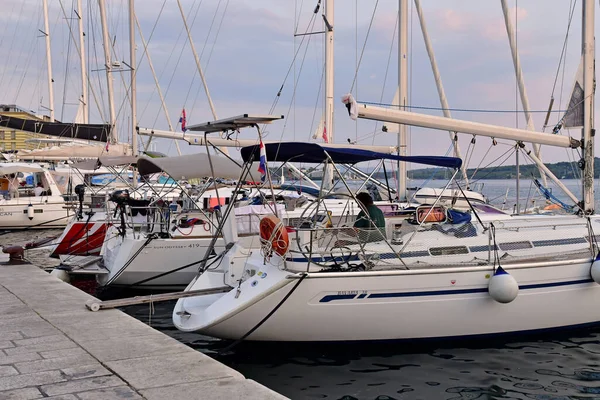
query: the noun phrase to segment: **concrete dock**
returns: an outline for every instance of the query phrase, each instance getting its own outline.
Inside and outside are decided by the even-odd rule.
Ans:
[[[0,399],[36,399],[40,398],[56,400],[161,399],[285,399],[285,397],[251,380],[246,379],[236,371],[146,325],[118,310],[91,312],[83,305],[93,297],[29,264],[18,265],[0,265]]]

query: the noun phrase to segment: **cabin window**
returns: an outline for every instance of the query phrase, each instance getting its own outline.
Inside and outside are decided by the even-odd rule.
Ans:
[[[451,246],[447,247],[440,247],[430,248],[429,250],[431,254],[431,255],[436,256],[451,255],[464,254],[468,254],[469,252],[466,246]]]
[[[43,213],[43,209],[34,209],[34,214],[39,214]],[[27,209],[23,210],[23,213],[26,214],[27,214]]]
[[[500,243],[499,246],[501,250],[505,251],[512,250],[516,250],[529,249],[533,247],[531,243],[528,241],[521,241],[517,242],[512,242]]]

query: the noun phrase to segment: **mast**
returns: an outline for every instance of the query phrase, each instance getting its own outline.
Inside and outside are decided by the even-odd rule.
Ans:
[[[522,106],[525,113],[527,130],[535,131],[535,127],[530,109],[528,97],[524,81],[519,54],[517,51],[517,45],[514,27],[509,15],[506,0],[501,0],[501,4],[503,12],[506,30],[508,35],[512,58],[519,91],[521,99]],[[534,155],[541,160],[541,153],[539,144],[533,143]],[[543,185],[547,187],[547,181],[546,176],[543,170],[538,168],[541,176]],[[517,182],[519,178],[517,177]]]
[[[132,154],[134,157],[138,156],[138,137],[136,128],[137,122],[136,95],[136,77],[137,71],[135,45],[135,25],[134,18],[135,14],[134,5],[134,0],[128,0],[129,16],[130,66],[131,107],[131,116],[132,148]],[[137,168],[134,168],[133,173],[133,187],[137,188]]]
[[[107,87],[109,106],[109,112],[111,131],[110,143],[117,143],[116,120],[113,85],[111,73],[112,68],[111,59],[111,43],[109,37],[106,15],[105,2],[104,0],[98,0],[100,13],[103,39],[103,46],[105,58],[105,63],[107,82]]]
[[[152,73],[159,97],[170,131],[174,132],[175,130],[172,124],[166,104],[152,61],[148,48],[147,43],[145,39],[138,20],[137,16],[134,16],[136,24],[139,34],[149,66]],[[153,138],[151,135],[145,145],[144,151],[147,151],[149,148]],[[181,155],[181,152],[178,140],[174,140],[174,141],[178,155]]]
[[[218,120],[216,110],[210,94],[203,70],[201,66],[200,60],[196,50],[190,30],[188,26],[187,22],[180,0],[177,0],[178,5],[181,15],[187,34],[190,45],[195,61],[202,83],[208,99],[210,109],[213,116],[214,120]],[[226,154],[228,154],[228,150],[225,148],[220,149]]]
[[[334,19],[334,0],[326,0],[323,15],[326,31],[325,36],[325,123],[326,135],[328,143],[333,143],[334,137],[333,133],[334,129],[334,101],[333,97],[334,89],[334,33],[333,29]],[[324,183],[323,188],[329,190],[333,185],[333,166],[326,163],[323,176]]]
[[[594,214],[594,145],[593,136],[594,122],[593,118],[594,76],[595,47],[594,36],[594,0],[583,0],[582,5],[583,9],[582,16],[583,22],[582,26],[583,32],[582,48],[584,68],[583,70],[584,116],[584,125],[582,133],[583,151],[583,209],[585,214]]]
[[[399,104],[400,110],[406,111],[406,107],[408,104],[408,0],[399,0],[399,18],[398,41],[398,76]],[[407,172],[406,163],[398,162],[398,200],[402,201],[407,199]],[[406,156],[407,152],[407,130],[406,125],[400,123],[398,135],[398,151],[400,156]]]
[[[55,122],[54,113],[54,96],[53,87],[51,50],[50,41],[50,36],[48,16],[48,7],[47,0],[42,0],[43,5],[44,23],[44,30],[46,49],[47,65],[48,83],[49,105],[50,118],[51,122]]]
[[[83,113],[83,123],[85,124],[89,123],[88,101],[87,80],[87,72],[85,62],[84,32],[83,21],[83,15],[82,0],[77,0],[78,27],[79,35],[79,39],[81,79],[81,85],[82,95],[80,99]]]
[[[448,118],[452,118],[442,81],[431,42],[427,30],[426,22],[422,10],[420,3],[420,0],[414,0],[415,8],[418,15],[423,36],[426,48],[430,61],[440,101],[443,111],[443,115]],[[462,158],[459,145],[457,140],[455,140],[456,132],[449,131],[450,140],[453,145],[454,152],[454,156],[458,158]],[[461,164],[461,171],[465,185],[468,189],[469,185],[468,176],[466,170],[466,163]]]

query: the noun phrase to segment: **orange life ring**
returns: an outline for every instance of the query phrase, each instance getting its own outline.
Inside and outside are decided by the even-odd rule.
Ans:
[[[281,220],[274,215],[267,215],[260,220],[260,235],[261,239],[270,243],[271,245],[271,249],[281,256],[285,255],[289,247],[289,237],[286,229],[281,222]]]

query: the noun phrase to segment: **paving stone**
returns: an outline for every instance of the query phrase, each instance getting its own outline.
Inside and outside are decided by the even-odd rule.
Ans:
[[[162,355],[107,362],[106,366],[129,383],[134,388],[138,390],[149,388],[215,379],[236,377],[243,378],[241,374],[234,370],[225,366],[205,355],[195,351],[185,353]]]
[[[20,331],[16,331],[14,332],[7,332],[0,334],[0,338],[2,338],[2,340],[15,340],[22,339],[24,338]]]
[[[45,359],[59,358],[66,357],[74,357],[78,356],[89,355],[85,350],[80,347],[74,347],[74,348],[54,350],[49,351],[45,351],[38,353]]]
[[[38,315],[32,311],[27,305],[23,304],[19,304],[6,308],[0,315],[0,323],[4,325],[5,324],[9,324],[13,319],[17,319],[25,317],[35,317]]]
[[[0,366],[0,377],[16,375],[19,373],[14,367],[10,366]]]
[[[41,352],[55,350],[63,349],[67,349],[77,347],[77,344],[68,339],[69,338],[64,337],[64,339],[60,341],[47,343],[40,343],[32,345],[15,347],[13,348],[4,349],[5,354],[10,356],[11,355],[27,353],[36,352]]]
[[[109,388],[77,393],[77,397],[82,400],[124,400],[122,399],[134,400],[143,399],[140,395],[127,386],[119,386],[115,387]],[[172,398],[171,396],[166,398]]]
[[[70,315],[53,315],[47,316],[48,320],[57,326],[60,326],[62,331],[72,339],[78,341],[85,341],[115,339],[120,339],[124,337],[148,335],[150,332],[147,325],[124,314],[117,310],[107,310],[101,312],[93,313],[89,311],[84,315],[75,319]],[[91,330],[90,326],[95,326]]]
[[[34,338],[29,338],[25,339],[15,340],[12,342],[17,346],[25,346],[37,344],[42,343],[47,343],[63,341],[67,338],[64,334],[56,334],[54,335],[42,336]]]
[[[83,347],[101,362],[111,361],[150,356],[157,354],[163,355],[168,354],[189,352],[190,348],[167,336],[156,331],[150,330],[147,335],[143,336],[124,337],[117,341],[114,340],[110,341],[103,340],[91,341],[79,341],[80,345]]]
[[[32,315],[27,315],[16,318],[10,319],[10,321],[0,321],[0,338],[6,333],[11,333],[20,332],[23,337],[27,338],[52,335],[60,332],[57,329],[36,314],[30,314]]]
[[[20,373],[29,373],[42,371],[63,369],[73,367],[84,365],[90,365],[96,363],[96,359],[84,352],[73,356],[59,357],[40,360],[16,363],[14,365]]]
[[[142,390],[141,394],[148,400],[180,399],[219,400],[244,400],[248,399],[257,400],[282,400],[287,398],[251,380],[239,379],[219,379],[209,381],[199,382]]]
[[[29,400],[41,398],[42,396],[41,392],[37,388],[29,387],[30,388],[25,388],[0,392],[0,400]]]
[[[43,324],[38,325],[25,327],[19,330],[25,338],[32,338],[42,336],[46,336],[56,334],[61,332],[48,323],[42,320]]]
[[[85,308],[85,301],[94,298],[31,265],[25,265],[0,267],[0,399],[24,399],[71,400],[150,399],[284,399],[284,397],[250,380],[246,380],[241,374],[157,331],[118,310],[108,310],[94,314]]]
[[[61,395],[63,394],[74,393],[117,386],[122,386],[126,384],[123,381],[115,376],[107,376],[103,377],[97,377],[86,379],[82,379],[66,382],[42,386],[41,391],[49,396]]]
[[[28,387],[29,386],[36,386],[64,381],[66,380],[60,371],[46,371],[43,372],[5,377],[0,377],[0,390],[8,390]]]
[[[3,353],[0,353],[0,365],[4,365],[13,364],[20,362],[36,360],[42,359],[38,353],[26,353],[7,356]]]
[[[65,368],[61,369],[62,373],[68,378],[66,379],[72,380],[102,376],[112,375],[112,373],[98,363],[93,363],[88,365],[81,365],[73,367]]]

